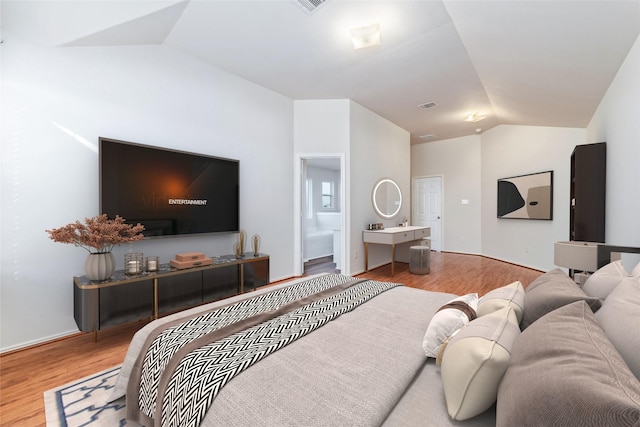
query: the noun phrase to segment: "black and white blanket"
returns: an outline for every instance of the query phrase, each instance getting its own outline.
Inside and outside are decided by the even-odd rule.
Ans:
[[[366,280],[357,280],[343,275],[328,275],[232,304],[160,328],[147,338],[146,351],[140,354],[141,361],[131,376],[127,393],[127,413],[129,418],[147,425],[178,426],[198,426],[221,388],[238,374],[272,353],[387,290],[400,285]]]

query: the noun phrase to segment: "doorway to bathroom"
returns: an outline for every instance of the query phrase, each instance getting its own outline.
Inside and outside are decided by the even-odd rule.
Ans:
[[[301,193],[301,257],[303,264],[303,275],[307,276],[320,273],[333,273],[342,271],[343,209],[342,202],[343,185],[341,157],[320,157],[314,156],[302,158],[301,170],[302,172]]]

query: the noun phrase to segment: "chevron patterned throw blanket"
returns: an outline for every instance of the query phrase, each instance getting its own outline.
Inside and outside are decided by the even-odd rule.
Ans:
[[[327,275],[264,294],[166,325],[149,336],[132,371],[127,392],[127,417],[146,425],[177,426],[198,426],[218,393],[233,377],[270,354],[385,291],[400,285],[366,280],[358,280],[342,275]]]

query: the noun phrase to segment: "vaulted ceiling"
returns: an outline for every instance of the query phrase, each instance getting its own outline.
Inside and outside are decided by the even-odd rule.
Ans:
[[[351,99],[411,132],[412,144],[473,134],[504,124],[585,128],[619,68],[640,33],[640,0],[610,0],[456,1],[443,0],[355,1],[327,0],[310,13],[293,0],[230,1],[208,0],[162,1],[71,1],[2,1],[2,28],[38,43],[57,47],[156,44],[177,49],[292,99]],[[383,40],[380,46],[353,50],[349,28],[365,26],[379,21]],[[463,121],[465,115],[475,112],[487,117],[476,124]],[[433,101],[437,106],[425,109],[417,106]]]

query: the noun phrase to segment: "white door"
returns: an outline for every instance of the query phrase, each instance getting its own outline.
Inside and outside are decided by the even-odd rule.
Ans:
[[[414,178],[412,192],[413,197],[412,204],[412,224],[419,226],[426,226],[430,227],[431,250],[441,251],[442,241],[441,225],[442,221],[441,203],[442,183],[442,176],[430,177]]]

